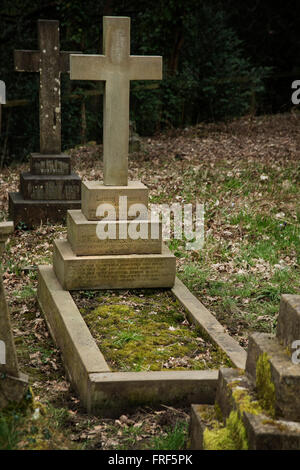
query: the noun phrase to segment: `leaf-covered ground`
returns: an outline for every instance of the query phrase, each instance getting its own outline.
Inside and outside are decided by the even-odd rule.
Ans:
[[[183,242],[174,239],[169,245],[177,257],[177,270],[180,277],[237,340],[246,348],[249,332],[255,330],[273,332],[276,324],[281,293],[299,293],[300,283],[299,261],[300,257],[299,227],[300,223],[299,193],[300,173],[300,113],[295,113],[253,118],[246,118],[225,124],[202,124],[191,128],[169,131],[151,138],[143,139],[143,151],[130,155],[130,179],[141,179],[150,189],[151,203],[200,202],[205,203],[205,245],[201,251],[186,251]],[[34,394],[47,408],[43,433],[49,448],[60,448],[60,432],[64,435],[63,447],[115,449],[150,448],[176,449],[184,446],[189,411],[163,407],[159,410],[141,409],[131,416],[123,415],[117,420],[106,420],[87,416],[66,380],[61,358],[50,337],[35,300],[36,281],[36,264],[51,263],[52,240],[66,235],[65,227],[43,225],[33,231],[16,231],[9,241],[4,258],[4,282],[11,308],[13,327],[22,371],[29,373]],[[72,150],[76,171],[85,179],[102,179],[101,147],[91,143]],[[5,447],[3,436],[8,436],[11,448],[38,447],[41,432],[34,423],[6,426],[0,421],[0,446]],[[28,170],[28,163],[1,170],[0,175],[0,220],[7,220],[7,193],[18,189],[20,171]]]

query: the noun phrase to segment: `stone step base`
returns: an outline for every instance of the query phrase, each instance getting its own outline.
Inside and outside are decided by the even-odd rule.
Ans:
[[[158,254],[138,255],[139,254],[122,255],[82,256],[76,256],[67,240],[54,240],[53,264],[56,275],[59,281],[65,290],[104,289],[142,288],[173,287],[175,281],[176,267],[176,258],[164,244],[163,246],[162,253]]]
[[[205,450],[204,439],[204,435],[205,429],[212,429],[212,422],[218,423],[216,411],[214,405],[199,405],[191,404],[191,413],[189,429],[189,443],[188,448],[191,450]],[[220,428],[222,425],[220,422]]]
[[[141,217],[146,219],[148,214],[148,189],[144,184],[139,181],[129,181],[127,186],[106,186],[100,181],[82,181],[82,212],[88,220],[100,220],[104,218],[104,213],[97,215],[96,213],[99,205],[103,204],[110,205],[114,210],[113,214],[109,213],[105,216],[107,220],[128,220],[136,218],[136,214],[129,215],[128,211],[132,205],[136,204],[143,205],[145,209],[145,217]],[[127,208],[122,210],[124,204],[120,206],[120,197],[127,197],[126,202]]]
[[[46,155],[37,153],[33,153],[30,157],[30,170],[31,174],[36,175],[57,175],[55,176],[63,175],[67,175],[71,174],[71,159],[70,155],[65,154],[51,155]]]
[[[68,239],[75,254],[79,256],[118,254],[122,255],[131,254],[153,254],[162,252],[162,228],[161,223],[145,220],[137,222],[133,221],[88,221],[81,210],[68,211],[67,221],[68,235]],[[131,234],[131,230],[138,231],[146,238],[133,239],[134,233]],[[106,236],[107,231],[116,238],[111,238],[101,239],[100,237]],[[156,237],[152,239],[152,235]]]
[[[261,333],[254,333],[249,338],[247,362],[246,363],[246,371],[256,382],[257,366],[257,361],[264,353],[266,356],[266,361],[270,367],[271,379],[275,388],[275,403],[274,403],[276,414],[286,419],[291,419],[294,421],[300,421],[300,364],[293,364],[291,356],[288,350],[281,345],[278,339],[273,335]]]
[[[24,398],[29,386],[28,380],[28,376],[22,373],[19,373],[18,377],[15,377],[8,375],[3,374],[0,379],[1,380],[0,395],[0,410],[10,405],[11,404],[20,402]]]
[[[190,448],[193,450],[240,450],[244,449],[253,450],[299,450],[300,446],[300,423],[282,420],[272,420],[261,414],[257,415],[245,412],[243,416],[243,423],[246,439],[236,441],[230,438],[230,434],[225,428],[217,408],[211,405],[191,405],[190,438]]]
[[[79,176],[73,173],[73,174],[61,176],[53,175],[33,175],[29,173],[22,173],[20,176],[20,191],[25,199],[32,200],[81,200],[81,180]]]
[[[279,313],[277,324],[276,335],[279,340],[282,344],[286,346],[290,349],[293,348],[293,341],[300,341],[300,295],[296,295],[284,294],[281,298]]]
[[[219,370],[218,384],[216,398],[216,402],[221,412],[224,419],[224,423],[232,410],[236,410],[242,413],[247,410],[251,409],[256,412],[260,407],[257,400],[253,383],[245,373],[237,369],[227,369],[223,368]]]
[[[66,223],[67,210],[71,209],[81,209],[81,200],[69,201],[56,200],[50,201],[41,200],[39,201],[25,200],[21,193],[9,193],[9,218],[14,221],[15,228],[20,223],[24,223],[29,229],[42,223]]]

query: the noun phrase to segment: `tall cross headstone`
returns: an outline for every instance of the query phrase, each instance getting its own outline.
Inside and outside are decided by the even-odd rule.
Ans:
[[[5,82],[1,80],[0,81],[0,134],[1,132],[2,113],[2,105],[6,103],[6,89]]]
[[[28,227],[38,226],[41,222],[65,222],[67,210],[72,209],[79,209],[81,205],[81,178],[72,172],[70,155],[61,154],[61,86],[60,77],[62,72],[69,72],[70,52],[61,52],[59,41],[59,22],[51,20],[38,20],[38,31],[39,51],[18,50],[14,51],[15,70],[19,72],[38,72],[40,77],[39,86],[40,153],[31,153],[30,164],[30,172],[20,174],[20,191],[16,193],[9,193],[9,216],[17,225],[21,222]]]
[[[59,22],[55,20],[38,20],[38,35],[39,51],[17,50],[14,51],[15,70],[19,72],[39,72],[40,76],[39,100],[40,140],[40,152],[43,154],[61,154],[61,104],[60,95],[61,91],[60,74],[69,72],[69,60],[70,52],[60,51],[59,36]]]
[[[5,295],[2,278],[2,273],[0,269],[0,409],[6,406],[11,401],[20,401],[24,395],[24,392],[27,386],[27,377],[20,373],[17,358],[12,331],[11,327],[9,310]],[[11,232],[13,231],[13,222],[2,222],[0,225],[0,256],[2,257],[6,240]]]
[[[71,55],[70,64],[70,79],[85,80],[98,80],[105,81],[103,112],[103,148],[104,170],[104,184],[111,186],[128,186],[128,156],[129,134],[129,93],[131,80],[162,80],[162,56],[130,56],[130,18],[124,17],[103,17],[103,55]]]

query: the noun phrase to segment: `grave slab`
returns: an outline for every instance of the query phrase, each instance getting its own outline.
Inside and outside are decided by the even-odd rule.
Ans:
[[[80,210],[74,211],[69,210],[67,220],[68,240],[74,252],[77,256],[82,256],[114,254],[153,254],[162,252],[162,228],[161,223],[156,222],[151,225],[150,221],[146,220],[134,222],[125,220],[117,221],[88,221]],[[111,230],[115,230],[115,239],[108,238],[106,239],[99,239],[99,233],[102,237],[106,229],[111,234]],[[130,230],[138,231],[146,236],[144,238],[134,239],[129,236]],[[152,233],[157,234],[157,238],[152,238]]]
[[[38,266],[38,273],[39,278],[38,287],[38,300],[40,308],[45,317],[52,336],[56,344],[62,351],[65,366],[72,384],[78,392],[82,401],[88,412],[105,416],[118,416],[125,410],[131,410],[140,405],[174,404],[183,403],[187,404],[197,400],[211,404],[215,401],[218,374],[218,370],[198,371],[127,372],[111,372],[96,344],[69,292],[63,288],[56,276],[52,266]],[[196,325],[201,329],[201,322]],[[199,318],[194,320],[200,322]]]
[[[133,219],[137,215],[129,216],[127,210],[120,212],[119,201],[120,203],[120,197],[127,197],[127,209],[130,210],[130,207],[135,204],[142,204],[147,211],[148,207],[148,189],[144,184],[139,181],[129,181],[127,186],[105,186],[103,182],[97,181],[82,181],[82,212],[88,220],[99,220],[103,219],[104,215],[97,216],[96,213],[100,204],[109,204],[113,206],[115,210],[116,218],[107,213],[106,220],[122,220]]]
[[[161,254],[152,254],[142,255],[138,254],[122,255],[83,256],[77,257],[73,251],[69,242],[65,240],[54,240],[53,266],[58,279],[66,290],[99,289],[145,288],[164,287],[173,287],[176,273],[176,258],[164,244]]]

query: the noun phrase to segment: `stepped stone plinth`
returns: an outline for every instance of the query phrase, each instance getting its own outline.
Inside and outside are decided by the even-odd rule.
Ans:
[[[103,21],[104,41],[104,55],[91,56],[71,55],[71,79],[98,80],[105,81],[103,148],[104,174],[103,181],[84,181],[81,188],[82,198],[82,210],[69,210],[67,223],[68,227],[67,240],[54,240],[53,271],[64,290],[71,290],[112,288],[138,288],[173,287],[176,273],[176,259],[162,241],[162,227],[159,221],[153,221],[149,218],[148,203],[148,188],[140,181],[128,181],[129,98],[130,80],[162,79],[162,57],[130,56],[130,18],[104,17]],[[52,200],[58,193],[63,197],[79,197],[78,180],[66,173],[70,170],[69,161],[64,158],[49,160],[34,154],[31,159],[32,165],[32,175],[23,175],[21,185],[26,196],[30,195],[34,202],[41,196]],[[50,175],[51,168],[64,174]]]
[[[293,357],[291,345],[296,339],[299,329],[299,316],[300,296],[292,295],[283,295],[281,300],[277,331],[277,335],[258,333],[252,334],[249,339],[248,351],[245,371],[234,369],[221,369],[219,373],[218,386],[215,406],[201,405],[192,405],[191,414],[190,437],[190,445],[192,449],[203,449],[218,450],[222,449],[279,450],[300,450],[300,361]]]

